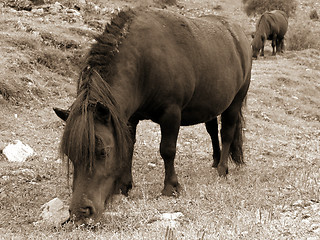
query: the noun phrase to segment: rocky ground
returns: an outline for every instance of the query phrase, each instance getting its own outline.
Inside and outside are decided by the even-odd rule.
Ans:
[[[54,114],[52,107],[65,107],[71,104],[75,96],[75,83],[83,57],[93,41],[93,36],[102,32],[106,22],[123,7],[137,5],[136,1],[66,1],[46,1],[40,5],[25,1],[9,1],[0,2],[0,150],[17,139],[31,147],[36,153],[22,163],[10,163],[4,155],[0,153],[0,239],[60,239],[86,239],[90,238],[129,239],[186,239],[320,239],[320,146],[320,117],[319,113],[320,99],[320,64],[319,37],[320,22],[309,18],[310,11],[320,7],[316,0],[298,1],[297,13],[289,21],[288,35],[286,40],[287,50],[283,55],[271,57],[270,42],[266,48],[266,56],[253,62],[252,77],[245,114],[246,120],[246,166],[240,169],[231,166],[229,179],[225,180],[218,178],[216,171],[210,168],[211,162],[210,141],[202,125],[182,129],[178,140],[177,170],[185,191],[180,198],[172,199],[160,197],[163,179],[163,165],[158,152],[160,132],[158,126],[147,121],[139,125],[133,168],[135,185],[128,199],[120,197],[107,209],[102,226],[95,232],[75,228],[55,229],[50,225],[37,225],[41,217],[42,205],[59,196],[66,207],[70,198],[70,188],[67,184],[65,165],[58,155],[59,142],[64,125]],[[241,25],[249,37],[254,28],[257,16],[249,17],[244,14],[242,2],[234,0],[211,1],[201,0],[183,0],[172,6],[145,0],[138,3],[167,9],[192,17],[208,14],[226,15]],[[294,50],[296,46],[309,46]]]

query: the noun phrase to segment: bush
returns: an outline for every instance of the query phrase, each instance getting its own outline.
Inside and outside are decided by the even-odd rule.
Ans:
[[[309,16],[311,20],[318,20],[319,18],[317,11],[315,9],[311,11]]]
[[[319,49],[320,45],[318,42],[317,36],[306,26],[292,26],[291,30],[286,36],[287,50],[294,51],[298,51],[311,48],[318,49]]]
[[[155,3],[166,5],[177,5],[177,0],[154,0]]]
[[[41,5],[45,3],[44,0],[29,0],[35,5]]]
[[[248,16],[254,15],[257,14],[262,14],[266,11],[279,10],[281,10],[285,12],[290,16],[294,14],[297,5],[296,0],[289,0],[291,1],[285,0],[241,0],[244,4],[245,11]]]

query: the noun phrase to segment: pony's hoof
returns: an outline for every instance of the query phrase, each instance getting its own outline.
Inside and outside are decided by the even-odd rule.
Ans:
[[[219,163],[218,161],[214,161],[212,165],[213,168],[217,168]]]
[[[128,196],[129,191],[132,189],[132,182],[127,182],[129,183],[123,183],[119,184],[119,191],[114,193],[119,193],[125,196]]]
[[[218,169],[218,173],[220,177],[226,177],[228,173],[228,167],[222,166],[218,166],[217,171]]]
[[[178,183],[174,185],[168,184],[165,186],[161,193],[163,194],[161,195],[168,196],[179,196],[181,189],[181,187],[179,183]]]

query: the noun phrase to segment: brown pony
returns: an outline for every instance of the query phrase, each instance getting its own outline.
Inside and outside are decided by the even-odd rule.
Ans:
[[[78,222],[86,223],[89,218],[95,218],[103,212],[107,200],[115,193],[121,192],[126,195],[132,186],[132,157],[135,139],[136,127],[140,120],[149,119],[159,124],[161,129],[160,153],[164,161],[165,171],[163,195],[176,195],[181,189],[174,166],[177,139],[180,126],[204,123],[212,139],[214,167],[217,167],[219,175],[224,176],[228,173],[228,156],[237,164],[243,164],[242,141],[242,127],[243,121],[241,109],[249,87],[251,70],[251,51],[250,44],[240,28],[221,17],[214,16],[197,19],[189,18],[165,10],[141,9],[122,11],[114,17],[92,46],[79,79],[77,97],[69,110],[55,109],[57,115],[67,121],[61,143],[61,154],[67,156],[73,164],[73,194],[70,207],[71,217]],[[222,145],[221,151],[219,145],[217,115],[221,115],[222,127],[221,131]]]
[[[256,27],[256,31],[253,37],[252,44],[251,42],[253,53],[252,57],[256,58],[260,50],[261,50],[260,56],[264,56],[264,45],[266,40],[272,40],[272,45],[273,51],[272,55],[276,55],[276,52],[282,52],[284,49],[284,37],[287,31],[288,25],[288,17],[286,13],[279,10],[275,10],[270,12],[266,12],[262,15],[257,23]],[[276,46],[276,51],[274,50]]]

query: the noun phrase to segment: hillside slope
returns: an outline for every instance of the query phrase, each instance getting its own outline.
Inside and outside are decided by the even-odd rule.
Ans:
[[[297,51],[286,51],[283,55],[271,56],[270,42],[266,47],[265,57],[254,61],[252,71],[252,82],[250,87],[245,111],[246,125],[245,157],[246,165],[239,169],[231,165],[228,179],[220,179],[215,169],[211,168],[211,143],[203,125],[181,128],[176,159],[177,171],[184,191],[179,198],[159,197],[164,177],[163,163],[159,153],[160,130],[156,124],[146,121],[138,125],[133,169],[135,185],[128,198],[119,197],[109,206],[100,227],[94,231],[70,227],[54,229],[50,226],[40,226],[33,224],[39,220],[40,206],[55,197],[60,197],[67,205],[71,190],[67,183],[65,165],[58,156],[60,138],[64,125],[54,114],[52,107],[67,107],[73,102],[75,95],[75,85],[83,58],[93,41],[94,36],[103,30],[103,26],[118,9],[126,5],[132,6],[137,1],[108,1],[103,5],[103,0],[89,1],[81,11],[63,0],[63,4],[55,3],[34,7],[32,11],[18,11],[0,4],[0,149],[17,138],[35,149],[36,155],[24,163],[10,163],[0,153],[0,239],[7,239],[161,239],[166,236],[171,239],[317,239],[320,235],[320,171],[320,112],[320,63],[319,36],[320,22],[309,20],[309,13],[311,9],[320,7],[316,0],[302,0],[297,9],[297,15],[290,20],[287,41],[288,46],[294,42],[299,29],[314,41],[313,47]],[[250,18],[243,13],[241,1],[235,0],[210,1],[206,0],[178,0],[178,6],[167,6],[167,9],[192,17],[213,13],[227,16],[240,24],[248,35],[254,30],[256,17]],[[161,213],[180,212],[183,216],[174,227],[161,220]],[[171,226],[172,238],[166,235],[167,226]],[[142,1],[147,6],[153,1]]]

